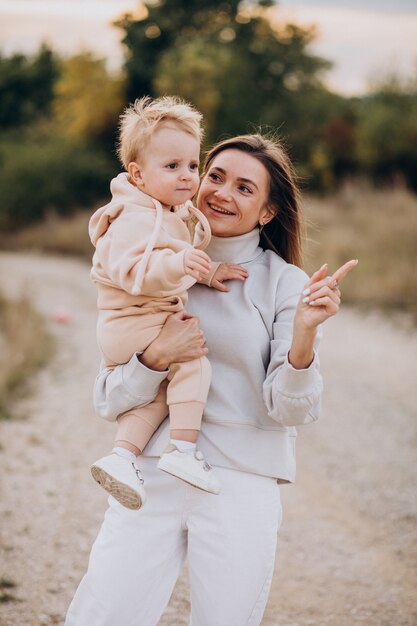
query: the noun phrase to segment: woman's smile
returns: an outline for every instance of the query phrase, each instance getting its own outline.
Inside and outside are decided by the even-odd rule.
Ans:
[[[208,207],[215,213],[219,213],[225,215],[234,215],[236,214],[231,211],[221,207],[218,205],[212,202],[208,202]]]

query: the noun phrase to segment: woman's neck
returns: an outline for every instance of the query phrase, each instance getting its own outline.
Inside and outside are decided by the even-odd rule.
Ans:
[[[211,240],[208,246],[205,250],[213,261],[219,261],[227,263],[245,263],[250,261],[257,257],[263,251],[259,244],[259,229],[256,228],[251,231],[242,235],[231,237],[220,237],[212,236]]]

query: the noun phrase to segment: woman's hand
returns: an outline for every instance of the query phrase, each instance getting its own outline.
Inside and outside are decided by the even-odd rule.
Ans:
[[[314,343],[317,327],[329,318],[338,312],[341,300],[341,294],[339,284],[357,264],[358,260],[351,260],[336,270],[332,276],[328,276],[328,267],[326,263],[313,274],[310,280],[305,285],[295,312],[294,323],[293,341],[288,356],[289,361],[295,369],[305,369],[310,365],[314,357]]]
[[[341,295],[339,284],[346,276],[357,264],[358,260],[351,260],[336,270],[332,276],[327,276],[328,269],[327,264],[323,265],[318,271],[313,274],[311,278],[306,284],[296,311],[297,322],[305,328],[310,329],[315,328],[319,325],[338,312],[341,300]]]
[[[150,344],[140,357],[140,361],[147,367],[154,370],[163,371],[167,369],[173,362],[184,362],[196,359],[206,355],[209,352],[205,346],[205,338],[203,333],[199,327],[199,319],[184,311],[180,311],[169,316],[157,338]]]
[[[248,273],[246,269],[245,269],[239,265],[226,263],[221,263],[215,273],[209,286],[223,292],[228,292],[229,288],[222,283],[227,280],[231,280],[235,279],[243,281],[248,277]]]

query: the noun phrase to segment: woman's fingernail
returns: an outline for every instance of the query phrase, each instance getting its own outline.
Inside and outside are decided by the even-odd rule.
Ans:
[[[302,293],[302,295],[306,296],[310,294],[311,292],[310,288],[306,288]]]
[[[309,298],[307,297],[303,298],[302,301],[303,303],[307,303],[309,302]]]

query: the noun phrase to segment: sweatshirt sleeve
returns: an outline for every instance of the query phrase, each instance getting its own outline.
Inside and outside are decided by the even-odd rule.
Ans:
[[[271,343],[271,350],[270,361],[263,387],[263,396],[270,417],[284,427],[298,426],[316,421],[319,417],[323,384],[319,369],[319,361],[317,350],[322,332],[320,326],[317,333],[313,360],[308,368],[299,370],[293,368],[288,359],[288,355],[291,345],[293,329],[293,319],[300,295],[307,277],[303,272],[299,272],[296,281],[292,275],[293,293],[278,305],[273,326],[273,337]],[[294,283],[298,284],[296,292]]]
[[[145,274],[141,283],[140,294],[145,295],[166,296],[181,293],[187,290],[196,283],[196,279],[186,274],[185,275],[184,262],[185,249],[180,252],[175,253],[167,248],[162,249],[154,249],[150,255]]]
[[[99,276],[104,274],[108,277],[110,284],[114,284],[128,293],[135,295],[139,294],[160,297],[179,294],[191,287],[197,281],[184,273],[184,256],[187,246],[184,241],[184,249],[176,251],[167,247],[158,247],[158,241],[151,253],[142,279],[137,290],[137,280],[147,243],[152,233],[156,221],[151,209],[147,214],[120,216],[111,224],[106,234],[97,241],[95,258],[94,262],[102,269],[93,273]]]
[[[168,376],[169,370],[161,372],[149,369],[138,360],[140,353],[135,353],[128,363],[117,366],[113,369],[107,368],[101,363],[100,371],[95,381],[93,395],[94,407],[98,416],[108,421],[115,421],[119,415],[136,406],[144,406],[153,401],[158,393],[160,384]]]
[[[222,263],[220,262],[215,262],[211,261],[210,263],[210,267],[209,276],[205,277],[198,281],[198,282],[207,286],[210,287],[215,274],[217,270]]]

